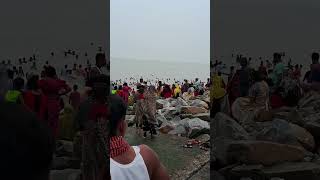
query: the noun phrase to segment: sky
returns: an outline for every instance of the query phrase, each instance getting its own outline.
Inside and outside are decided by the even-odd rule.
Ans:
[[[274,51],[285,51],[291,57],[294,62],[310,62],[310,54],[314,51],[320,51],[320,25],[319,21],[320,13],[320,0],[214,0],[213,16],[212,20],[213,24],[213,28],[212,33],[214,41],[213,52],[215,58],[222,59],[221,56],[225,57],[237,52],[246,53],[256,57],[270,57]]]
[[[107,44],[106,40],[109,29],[107,22],[108,16],[107,5],[107,1],[99,0],[26,0],[2,0],[0,8],[0,25],[1,29],[0,38],[0,60],[10,58],[16,58],[20,56],[25,56],[30,57],[34,51],[38,51],[44,53],[54,50],[62,50],[65,48],[75,48],[80,50],[84,50],[89,47],[91,42],[95,43],[96,47],[101,46],[105,48]]]
[[[111,0],[111,20],[110,34],[111,54],[111,64],[113,56],[116,62],[119,58],[128,59],[159,61],[190,62],[209,64],[210,56],[210,0]]]

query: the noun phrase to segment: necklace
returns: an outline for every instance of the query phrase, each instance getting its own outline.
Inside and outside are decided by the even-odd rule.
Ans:
[[[114,136],[116,137],[111,137],[110,140],[110,157],[113,158],[123,154],[129,150],[130,146],[126,140],[121,136]]]

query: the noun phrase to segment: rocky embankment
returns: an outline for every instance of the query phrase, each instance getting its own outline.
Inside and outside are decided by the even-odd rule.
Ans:
[[[166,99],[159,99],[156,101],[157,111],[156,116],[158,123],[158,129],[161,133],[166,134],[176,135],[190,138],[191,139],[199,138],[202,135],[206,134],[210,134],[210,126],[209,105],[210,101],[209,96],[209,92],[203,94],[205,95],[190,98],[183,96],[176,99],[172,98]],[[129,106],[128,111],[126,118],[128,122],[129,126],[134,125],[134,106]],[[210,141],[207,139],[204,143]]]
[[[320,179],[320,93],[311,92],[303,97],[300,101],[297,107],[286,107],[274,110],[262,116],[269,118],[258,118],[249,112],[246,117],[243,117],[238,121],[223,113],[218,113],[212,121],[212,125],[215,136],[211,140],[212,147],[211,152],[211,173],[214,179],[221,180],[227,179],[266,180],[272,179],[277,180],[283,179],[288,180],[297,180],[304,179],[313,180]]]

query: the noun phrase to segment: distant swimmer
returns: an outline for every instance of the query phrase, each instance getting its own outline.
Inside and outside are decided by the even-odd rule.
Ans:
[[[74,56],[75,55],[75,51],[72,51],[72,55]]]
[[[78,59],[79,57],[79,55],[76,55],[75,58]]]
[[[102,47],[99,47],[99,50],[97,51],[102,52]]]
[[[54,52],[51,52],[51,56],[53,57],[54,56]]]
[[[91,42],[90,45],[93,46],[95,44]]]
[[[85,57],[89,56],[88,55],[87,51],[85,54]]]
[[[64,53],[65,57],[67,57],[68,52],[66,50]]]

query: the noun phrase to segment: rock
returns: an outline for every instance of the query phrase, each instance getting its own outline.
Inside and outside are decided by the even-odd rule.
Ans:
[[[272,121],[273,117],[273,113],[270,111],[263,111],[265,110],[261,111],[258,112],[256,118],[255,116],[255,120],[259,122]]]
[[[160,126],[165,122],[168,120],[161,114],[157,114],[156,117],[159,127]]]
[[[157,102],[156,103],[156,109],[163,109],[164,107],[164,105]]]
[[[53,160],[51,169],[56,170],[69,169],[67,168],[75,169],[79,169],[80,167],[80,162],[81,164],[80,160],[75,159],[68,157],[54,157]]]
[[[295,136],[291,130],[291,126],[290,125],[287,121],[278,119],[276,119],[271,122],[272,123],[264,123],[264,127],[261,131],[256,134],[256,140],[267,141],[268,141],[285,144],[296,145],[300,145],[300,144]]]
[[[128,106],[127,111],[134,111],[134,110],[133,106]]]
[[[188,106],[182,106],[181,109],[181,114],[194,114],[207,113],[208,111],[204,108],[200,107]]]
[[[69,141],[62,140],[58,140],[57,142],[56,155],[59,156],[67,156],[71,157],[73,154],[73,146],[74,148],[73,142]]]
[[[301,145],[306,149],[312,151],[314,150],[315,146],[315,142],[313,137],[308,131],[303,128],[299,126],[294,124],[290,124],[291,130],[293,134]]]
[[[207,109],[209,109],[209,107],[207,103],[201,100],[197,99],[195,100],[193,100],[190,105],[191,106],[201,107]]]
[[[223,113],[217,113],[214,119],[213,120],[213,131],[216,131],[216,136],[218,137],[222,137],[233,140],[248,140],[249,138],[249,134],[245,131],[243,127],[238,124],[237,122],[227,115]]]
[[[170,107],[170,102],[169,102],[166,100],[162,99],[158,99],[157,101],[156,99],[156,105],[157,109],[160,109]]]
[[[210,122],[210,114],[208,113],[200,113],[202,114],[198,114],[191,116],[194,118],[198,118],[205,121]]]
[[[69,168],[71,163],[70,162],[69,160],[71,159],[67,157],[54,157],[52,163],[51,169],[56,170],[60,170]]]
[[[234,141],[228,145],[227,150],[227,159],[230,161],[234,161],[243,163],[248,164],[254,164],[271,165],[283,162],[299,161],[303,160],[305,153],[305,149],[295,146],[263,141]]]
[[[320,123],[318,122],[312,121],[314,122],[307,122],[305,126],[306,129],[312,134],[316,141],[320,139]]]
[[[209,123],[198,118],[192,118],[194,119],[187,120],[185,124],[185,129],[186,129],[188,133],[188,137],[191,138],[195,138],[203,134],[210,134],[210,128]]]
[[[320,171],[320,166],[316,164],[312,163],[300,162],[289,162],[280,164],[272,166],[266,167],[265,167],[258,165],[244,165],[238,166],[232,169],[231,173],[233,178],[236,179],[240,179],[240,177],[246,176],[251,177],[255,177],[252,179],[257,179],[284,180],[297,180],[304,179],[317,180],[319,179]]]
[[[294,123],[292,124],[296,124],[300,126],[304,126],[305,125],[305,121],[303,119],[301,113],[297,110],[295,109],[293,110],[289,113],[288,118],[289,122]]]
[[[262,172],[267,178],[276,177],[280,177],[286,180],[298,180],[302,179],[311,180],[318,180],[320,176],[320,165],[314,164],[316,163],[304,162],[288,162],[290,163],[285,163],[269,167],[265,167],[262,171]]]
[[[224,137],[221,136],[216,138],[211,138],[212,145],[211,152],[211,156],[215,157],[215,162],[213,165],[217,167],[216,169],[219,169],[228,165],[232,164],[232,161],[229,160],[227,156],[227,150],[229,146],[233,141]]]
[[[210,179],[217,180],[225,180],[224,176],[218,172],[213,170],[213,171],[210,172]]]
[[[166,122],[165,121],[159,129],[160,132],[166,134],[175,129],[175,124],[171,123],[173,122],[167,121]]]
[[[135,124],[134,119],[135,119],[135,115],[126,115],[125,119],[126,119],[127,122],[129,127],[134,125]]]
[[[169,120],[173,119],[174,118],[178,115],[178,110],[174,107],[168,107],[170,108],[166,108],[162,109],[164,110],[163,114],[166,119]]]
[[[259,177],[261,173],[260,173],[263,167],[263,166],[259,164],[257,165],[243,165],[237,166],[233,168],[232,168],[230,172],[227,173],[229,173],[229,177],[238,179],[242,177],[255,177],[254,179],[260,179],[256,177]]]
[[[204,134],[196,138],[198,140],[202,142],[203,143],[210,141],[210,135],[206,134]]]
[[[189,106],[189,105],[185,100],[180,97],[177,98],[177,103],[181,106]]]
[[[174,129],[168,132],[168,134],[177,135],[186,136],[187,134],[187,132],[184,126],[185,125],[179,124],[177,125],[176,125]]]
[[[189,118],[187,119],[195,118],[195,115],[191,114],[180,114],[180,118],[182,119],[186,119]]]
[[[63,170],[51,170],[50,173],[50,180],[80,180],[80,176],[81,172],[79,169],[67,169]]]

